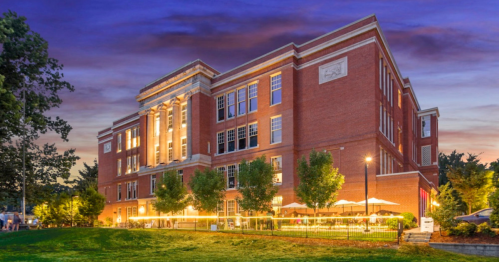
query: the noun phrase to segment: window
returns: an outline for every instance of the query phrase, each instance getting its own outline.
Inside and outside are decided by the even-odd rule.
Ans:
[[[178,170],[177,173],[180,178],[180,179],[183,184],[183,170]]]
[[[155,114],[155,129],[154,136],[156,136],[156,137],[160,135],[160,114],[158,113],[159,114]]]
[[[122,147],[121,142],[121,134],[118,134],[117,139],[117,152],[121,152]]]
[[[117,201],[121,201],[121,184],[118,184],[117,187]]]
[[[218,216],[222,217],[225,216],[224,207],[224,202],[220,202],[219,204],[218,202],[217,208]]]
[[[126,131],[127,146],[127,150],[130,149],[131,149],[131,130],[129,129],[127,130]]]
[[[117,162],[117,176],[121,176],[121,159],[118,159]]]
[[[235,92],[232,92],[227,94],[227,118],[233,118],[235,115]]]
[[[422,152],[422,163],[421,161],[422,166],[427,166],[431,165],[431,145],[427,145],[429,146],[424,146],[421,148]]]
[[[227,216],[235,216],[235,200],[228,200],[227,203]]]
[[[225,117],[225,112],[224,108],[225,106],[224,95],[217,97],[217,103],[218,117],[217,121],[223,121]]]
[[[422,136],[423,138],[428,137],[430,137],[431,133],[431,116],[429,115],[427,115],[422,117],[421,125],[422,127]]]
[[[380,110],[379,114],[380,112],[379,117],[380,115],[379,123],[380,121],[379,128],[380,132],[383,132],[382,126],[383,124],[383,110],[382,103],[380,103]]]
[[[382,82],[383,76],[382,72],[383,68],[383,60],[384,59],[380,58],[379,63],[379,87],[381,91],[382,87]]]
[[[234,189],[235,187],[235,178],[236,166],[234,165],[228,165],[227,168],[227,188],[230,189]]]
[[[491,215],[493,210],[491,209],[487,209],[489,210],[485,210],[477,214],[481,217],[490,217]]]
[[[223,154],[225,150],[224,140],[225,140],[224,136],[224,132],[221,132],[217,134],[218,149],[217,153],[219,154]]]
[[[257,109],[257,85],[256,83],[251,85],[248,88],[249,107],[249,112],[255,112]]]
[[[231,152],[235,151],[235,130],[233,129],[227,131],[227,139],[228,145],[227,152]]]
[[[136,155],[133,155],[132,158],[132,172],[135,172],[137,169],[137,160]]]
[[[246,112],[246,88],[242,88],[238,90],[237,91],[238,109],[238,115],[244,115]]]
[[[168,110],[168,131],[170,132],[173,128],[173,110]]]
[[[257,123],[254,123],[249,125],[249,137],[250,143],[249,147],[254,147],[258,146],[258,136]]]
[[[182,158],[186,158],[187,156],[187,140],[186,138],[182,138],[181,141],[181,150]]]
[[[129,220],[129,218],[130,218],[132,214],[131,209],[130,207],[125,208],[127,209],[127,220]]]
[[[238,127],[238,149],[241,150],[246,148],[246,127],[244,126],[242,127]]]
[[[274,184],[282,184],[282,156],[278,156],[276,157],[272,157],[271,160],[271,164],[273,168],[274,174]]]
[[[388,73],[387,76],[387,100],[389,103],[391,99],[390,95],[391,97],[390,93],[391,95],[390,91],[391,93],[390,85],[391,79],[390,75],[392,74]]]
[[[120,223],[121,223],[121,207],[118,207],[117,210],[117,222]]]
[[[134,148],[138,146],[138,128],[133,128],[132,131],[132,147]]]
[[[168,142],[168,159],[170,162],[173,161],[173,144],[170,140],[170,142]]]
[[[402,96],[400,88],[398,91],[398,107],[401,108],[402,102]]]
[[[149,193],[154,194],[156,187],[156,175],[151,175],[151,184],[150,186],[151,192]]]
[[[271,119],[271,144],[276,143],[280,143],[282,140],[282,118],[280,115],[279,117],[275,117]]]
[[[132,198],[135,199],[137,198],[137,182],[135,181],[133,182],[132,183]]]
[[[131,182],[127,182],[127,193],[126,198],[127,200],[131,199],[132,195],[132,184]]]
[[[137,207],[135,206],[133,207],[132,208],[132,217],[137,217]]]
[[[402,136],[402,130],[399,130],[398,137],[398,142],[399,144],[398,149],[400,153],[403,153],[403,149]]]
[[[272,76],[271,79],[271,105],[273,105],[281,103],[281,74],[277,74],[279,75]]]
[[[129,155],[127,158],[127,167],[126,172],[127,174],[131,173],[131,158]]]
[[[155,156],[156,164],[157,166],[160,162],[160,147],[161,146],[157,145],[155,147]]]
[[[140,127],[136,127],[136,135],[137,147],[140,146]]]
[[[184,128],[187,122],[187,105],[185,104],[181,106],[181,123]]]

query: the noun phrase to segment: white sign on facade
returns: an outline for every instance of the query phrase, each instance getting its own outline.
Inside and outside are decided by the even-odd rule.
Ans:
[[[347,61],[347,57],[342,58],[329,63],[319,66],[319,84],[320,84],[337,79],[342,77],[347,76],[347,68],[348,70]]]
[[[105,143],[104,146],[104,153],[112,152],[111,151],[111,142],[107,143]]]
[[[429,217],[421,217],[421,232],[434,232],[434,223],[433,218]]]

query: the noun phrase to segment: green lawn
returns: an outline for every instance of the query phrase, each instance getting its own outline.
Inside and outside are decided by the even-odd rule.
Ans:
[[[222,261],[350,261],[483,261],[498,261],[494,259],[461,255],[435,250],[425,246],[415,246],[403,245],[399,249],[389,248],[359,248],[335,246],[313,245],[302,245],[270,237],[263,239],[222,233],[214,234],[199,232],[163,230],[153,229],[146,230],[138,229],[133,230],[119,229],[91,228],[67,228],[59,229],[34,230],[0,234],[0,261],[58,261],[62,260],[97,261]]]

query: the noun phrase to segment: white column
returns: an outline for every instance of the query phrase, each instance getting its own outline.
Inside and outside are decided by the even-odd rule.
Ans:
[[[170,105],[172,106],[173,114],[173,129],[172,133],[173,153],[173,159],[176,160],[181,160],[181,140],[180,136],[181,122],[181,113],[179,99],[175,98],[171,100]]]
[[[147,114],[147,133],[146,131],[147,137],[147,166],[153,166],[155,165],[154,156],[154,113],[151,109]]]
[[[167,131],[167,117],[167,113],[166,106],[162,104],[158,107],[158,108],[160,115],[160,130],[159,139],[160,159],[160,163],[167,163],[167,143],[166,139]]]

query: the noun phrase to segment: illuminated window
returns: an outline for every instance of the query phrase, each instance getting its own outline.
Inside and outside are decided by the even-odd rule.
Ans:
[[[135,181],[133,182],[132,183],[132,199],[137,199],[137,182]]]
[[[126,172],[127,174],[131,173],[131,158],[129,155],[127,158],[127,167]]]
[[[223,95],[222,95],[218,97],[217,98],[217,103],[218,121],[221,121],[225,119],[225,109],[224,111],[225,105],[225,100]]]
[[[118,184],[117,187],[117,201],[121,201],[121,184]]]
[[[230,216],[235,216],[235,200],[228,200],[227,203],[227,215]]]
[[[121,176],[121,159],[118,159],[117,162],[117,176]]]
[[[234,165],[228,165],[227,168],[227,188],[230,189],[234,189],[236,184],[235,185],[235,180],[236,166]]]
[[[137,130],[138,132],[137,128],[133,128],[132,131],[132,146],[133,148],[137,147]]]
[[[246,88],[242,88],[238,90],[237,90],[238,108],[238,115],[244,115],[246,112]]]
[[[137,207],[135,206],[133,207],[132,208],[132,217],[137,217]]]
[[[168,131],[170,132],[173,128],[173,110],[168,110]]]
[[[173,144],[172,142],[168,142],[168,159],[170,162],[173,161]]]
[[[271,144],[276,143],[280,143],[282,140],[282,118],[283,117],[279,116],[271,119]]]
[[[401,90],[398,90],[398,107],[401,108],[402,104],[402,97]]]
[[[273,105],[281,103],[281,74],[277,74],[279,75],[272,76],[271,79],[271,105]]]
[[[228,143],[227,152],[231,152],[235,151],[235,130],[233,129],[229,130],[227,130],[227,141]]]
[[[187,140],[186,138],[182,138],[181,140],[181,144],[182,158],[186,158],[187,156]]]
[[[255,112],[257,109],[257,85],[256,83],[254,84],[249,85],[248,90],[249,107],[248,111],[251,112]]]
[[[187,121],[187,105],[185,104],[181,106],[181,123],[183,127],[186,125]]]
[[[241,150],[246,148],[246,126],[241,126],[243,127],[238,127],[238,149]]]
[[[431,135],[431,117],[430,115],[426,115],[421,118],[422,119],[421,123],[422,131],[422,136],[423,138],[432,136]]]
[[[234,117],[235,115],[235,92],[232,92],[227,94],[227,117],[228,119]]]
[[[118,207],[117,210],[117,222],[120,223],[121,223],[121,207]]]
[[[155,156],[156,164],[157,166],[160,162],[160,147],[161,146],[157,145],[155,147]]]
[[[217,149],[218,154],[223,154],[225,151],[225,141],[224,132],[221,132],[217,134],[218,150]]]
[[[156,137],[160,135],[160,115],[159,113],[155,115],[155,133],[154,133]]]
[[[137,170],[137,155],[133,155],[132,158],[132,172],[136,172]]]
[[[127,130],[126,131],[127,146],[127,150],[130,149],[131,149],[131,130],[129,129]]]
[[[127,182],[126,184],[127,188],[127,192],[126,199],[127,200],[131,199],[132,195],[132,184],[131,182]]]
[[[117,139],[117,152],[121,152],[122,148],[121,138],[121,134],[118,134]]]
[[[271,157],[271,163],[274,173],[274,184],[282,184],[282,156]]]
[[[248,128],[249,128],[249,143],[250,141],[249,148],[258,146],[258,127],[257,123],[252,123],[254,124],[250,124]]]

